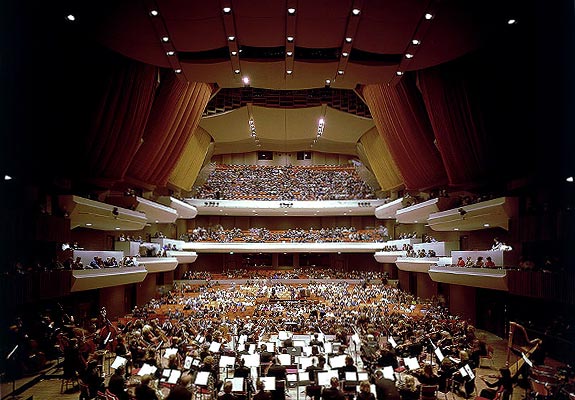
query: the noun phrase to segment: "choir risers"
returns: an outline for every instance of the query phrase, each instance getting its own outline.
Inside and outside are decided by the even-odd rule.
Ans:
[[[384,263],[395,263],[399,256],[400,257],[405,257],[406,253],[406,251],[379,251],[374,254],[374,256],[377,262]]]
[[[145,214],[140,212],[93,200],[88,199],[73,195],[61,195],[58,199],[60,209],[67,213],[70,220],[70,228],[73,229],[79,227],[108,231],[115,230],[122,230],[126,231],[143,229],[148,221]]]
[[[509,230],[509,220],[517,215],[518,203],[517,198],[509,197],[501,197],[490,200],[457,208],[450,209],[446,211],[436,212],[429,215],[428,222],[430,228],[436,231],[451,231],[455,230],[466,231],[478,230],[487,228],[498,227]]]
[[[142,282],[146,276],[148,272],[142,265],[137,267],[119,268],[91,269],[89,270],[73,270],[71,292],[75,292],[102,288],[107,287],[122,285]]]
[[[396,212],[403,207],[402,200],[403,202],[403,197],[390,202],[379,206],[375,209],[375,214],[376,218],[381,219],[396,219]]]
[[[177,259],[178,264],[192,263],[195,262],[198,256],[197,253],[190,251],[167,251],[167,256],[169,257],[173,257]]]
[[[158,202],[175,210],[178,215],[178,219],[192,219],[196,217],[198,212],[197,208],[183,201],[170,196],[162,196],[158,198]]]
[[[509,291],[507,273],[505,269],[468,268],[465,267],[439,266],[431,266],[428,272],[432,280],[436,282],[468,286],[489,289],[504,291]]]
[[[438,257],[412,258],[410,257],[405,257],[403,258],[398,258],[395,262],[399,270],[404,271],[414,272],[427,273],[431,266],[436,266],[439,259]]]
[[[436,256],[439,257],[446,256],[450,256],[452,252],[459,250],[459,242],[454,241],[450,242],[439,242],[421,243],[417,243],[413,244],[413,248],[415,252],[420,251],[418,250],[424,249],[426,252],[430,250],[434,251]]]
[[[138,261],[139,266],[144,266],[149,273],[166,272],[175,270],[178,265],[178,260],[174,257],[140,257]]]

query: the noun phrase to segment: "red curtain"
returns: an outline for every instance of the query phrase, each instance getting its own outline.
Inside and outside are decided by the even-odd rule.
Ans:
[[[455,187],[471,188],[477,185],[481,185],[490,175],[490,166],[488,148],[488,138],[484,123],[484,118],[481,106],[481,93],[477,84],[480,80],[474,80],[471,67],[468,62],[455,62],[424,70],[418,72],[418,82],[433,129],[438,147],[451,185]]]
[[[434,144],[434,135],[423,102],[413,79],[405,75],[398,85],[376,84],[363,86],[363,94],[379,132],[387,146],[404,179],[406,190],[423,190],[447,185],[447,176],[438,150]]]
[[[126,59],[119,59],[110,70],[109,76],[102,87],[102,93],[85,142],[87,155],[86,159],[89,176],[104,181],[108,181],[111,186],[115,181],[122,180],[140,144],[153,102],[156,87],[158,68]]]
[[[136,154],[128,172],[129,178],[155,186],[165,186],[172,171],[185,148],[187,142],[198,125],[203,112],[211,94],[211,88],[210,84],[181,81],[173,72],[169,71],[160,86],[157,98],[154,103],[148,124],[145,131],[142,145]]]

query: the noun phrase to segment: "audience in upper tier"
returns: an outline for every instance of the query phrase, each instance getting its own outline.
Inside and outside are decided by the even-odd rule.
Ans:
[[[203,199],[233,199],[270,200],[303,200],[307,201],[326,200],[342,200],[371,199],[376,198],[374,190],[362,180],[354,167],[342,166],[316,166],[312,167],[302,166],[270,166],[248,165],[216,165],[205,183],[201,186],[196,188],[196,198]]]

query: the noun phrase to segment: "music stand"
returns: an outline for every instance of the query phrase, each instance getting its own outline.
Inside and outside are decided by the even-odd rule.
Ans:
[[[19,347],[17,344],[7,356],[5,360],[8,362],[8,361],[12,360],[13,357],[16,353]],[[14,398],[15,398],[15,380],[16,378],[15,373],[13,373],[9,375],[11,375],[12,385],[12,393],[11,397]]]

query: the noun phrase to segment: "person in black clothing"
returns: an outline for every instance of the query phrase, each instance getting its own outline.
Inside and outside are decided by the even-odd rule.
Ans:
[[[332,377],[330,380],[330,387],[323,390],[321,396],[321,400],[345,400],[343,392],[339,389],[340,383],[338,378]]]
[[[98,390],[102,390],[104,386],[103,384],[104,380],[101,375],[98,366],[98,360],[90,360],[88,364],[85,374],[81,378],[84,383],[88,386],[88,398],[94,398]]]
[[[263,363],[267,363],[271,362],[273,357],[274,357],[274,353],[268,351],[265,343],[262,343],[260,347],[260,362]]]
[[[372,392],[371,394],[371,389],[369,381],[362,381],[360,384],[360,390],[357,396],[357,400],[376,400],[375,396]]]
[[[394,381],[385,378],[381,370],[377,370],[374,377],[373,382],[376,388],[376,394],[377,400],[400,400],[400,395]]]
[[[232,393],[232,389],[233,385],[231,381],[226,381],[224,385],[223,384],[223,389],[224,393],[222,395],[218,396],[218,400],[237,400],[237,397]]]
[[[391,344],[387,343],[384,348],[380,351],[379,356],[377,360],[377,367],[382,368],[388,366],[392,366],[394,370],[398,368],[399,364],[394,350],[392,349]]]
[[[322,349],[324,348],[324,344],[323,341],[321,341],[320,342],[318,333],[314,333],[313,339],[310,340],[310,346],[317,346],[322,348]]]
[[[191,382],[191,375],[184,375],[180,377],[180,383],[177,385],[171,388],[169,393],[165,400],[192,400],[192,391],[188,390],[188,386]]]
[[[345,379],[346,372],[353,372],[357,373],[357,368],[354,364],[353,358],[350,356],[345,357],[345,365],[339,369],[339,375],[340,379]],[[352,400],[356,393],[356,389],[357,381],[348,382],[348,380],[344,381],[343,390],[347,399]]]
[[[250,371],[249,367],[245,366],[245,360],[240,358],[238,367],[234,370],[234,375],[232,376],[236,377],[249,378],[250,376]]]
[[[253,400],[271,400],[272,398],[271,392],[264,389],[265,384],[261,381],[259,379],[256,383],[256,388],[258,391],[255,396],[254,394]]]
[[[266,376],[271,377],[275,377],[276,385],[276,390],[271,391],[272,399],[277,400],[285,400],[285,386],[287,375],[286,367],[282,365],[278,362],[277,358],[273,357],[271,361],[271,364],[267,371]]]
[[[429,364],[425,364],[423,368],[423,372],[419,373],[415,372],[413,373],[421,384],[424,385],[439,385],[440,377],[433,372],[433,367]]]
[[[513,393],[513,388],[515,381],[512,376],[509,369],[504,367],[499,370],[500,376],[496,381],[491,383],[487,381],[482,376],[481,378],[489,388],[483,389],[480,394],[480,397],[491,399],[495,398],[497,391],[501,391],[501,400],[508,400],[512,397]]]
[[[149,385],[152,379],[151,374],[142,376],[140,384],[136,386],[135,391],[135,400],[159,400],[155,390],[150,387]]]
[[[108,384],[108,390],[119,398],[119,400],[128,400],[129,396],[125,389],[126,389],[126,381],[124,376],[125,374],[125,367],[122,365],[117,367],[115,371],[110,378]]]
[[[312,364],[306,367],[305,371],[308,372],[310,384],[306,386],[306,394],[311,397],[315,400],[319,400],[321,396],[321,391],[322,387],[317,384],[317,371],[321,371],[323,369],[316,365],[316,358],[313,356],[311,360]]]
[[[402,400],[418,400],[420,396],[420,389],[418,385],[416,385],[415,378],[410,375],[406,375],[404,381],[404,385],[399,389],[399,393]]]

